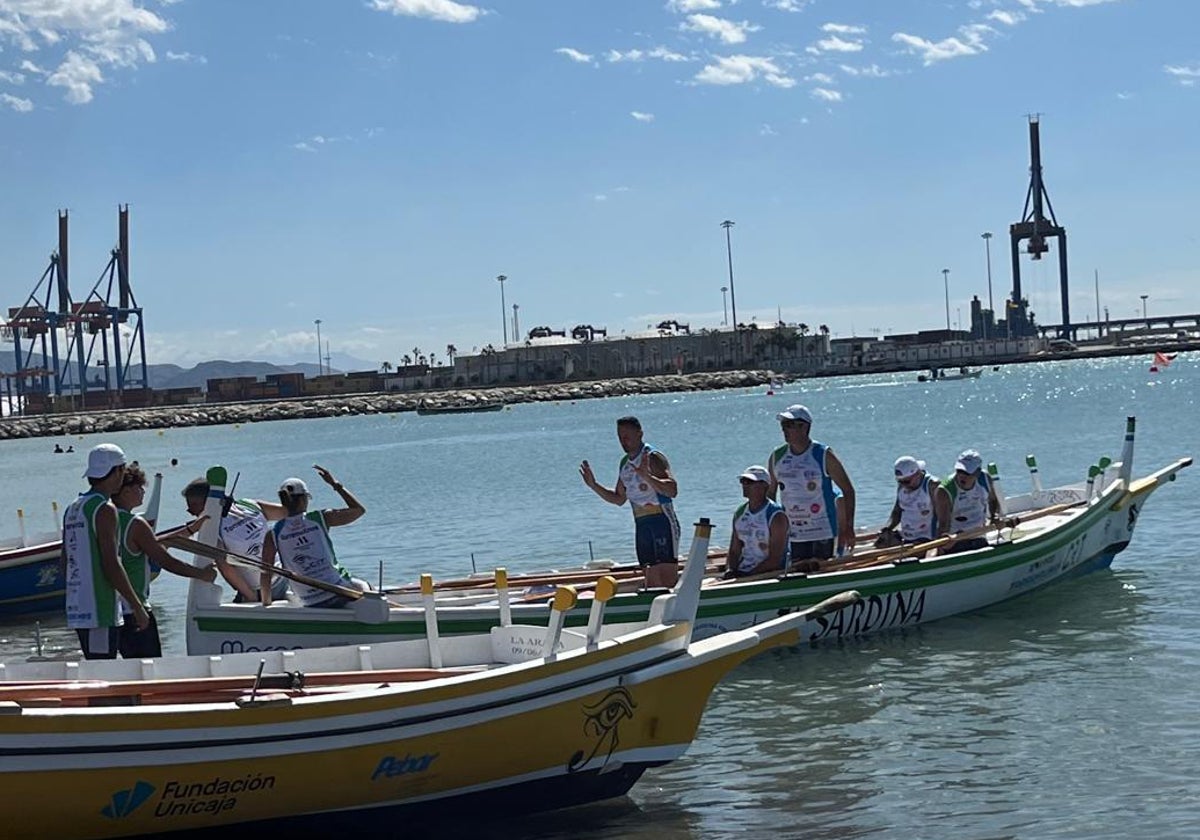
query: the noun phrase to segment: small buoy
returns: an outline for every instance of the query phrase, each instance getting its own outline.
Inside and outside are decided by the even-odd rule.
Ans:
[[[158,436],[163,436],[164,434],[163,430],[158,430],[157,433]]]
[[[239,429],[241,428],[241,424],[239,423],[235,423],[233,427],[235,429]]]
[[[176,458],[171,458],[170,463],[171,466],[173,467],[178,465],[178,459]]]

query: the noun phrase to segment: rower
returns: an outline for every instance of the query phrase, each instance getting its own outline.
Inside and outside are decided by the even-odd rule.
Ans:
[[[935,515],[938,536],[980,529],[990,521],[997,521],[1000,516],[1000,504],[998,496],[988,476],[983,473],[981,454],[971,448],[961,453],[954,466],[954,474],[939,483],[934,493]],[[955,541],[940,549],[938,554],[947,554],[985,548],[988,544],[986,538],[981,535]]]

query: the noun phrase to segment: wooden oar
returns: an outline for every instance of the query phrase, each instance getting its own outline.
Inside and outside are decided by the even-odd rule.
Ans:
[[[1010,517],[995,525],[990,523],[979,527],[918,543],[912,543],[853,556],[848,562],[830,566],[827,571],[837,571],[848,570],[886,563],[905,557],[921,557],[929,552],[961,540],[973,539],[1004,528],[1012,528],[1034,519],[1058,513],[1085,503],[1081,501],[1055,505],[1040,509],[1018,517]]]
[[[535,585],[548,585],[593,580],[606,575],[617,577],[637,577],[642,575],[644,569],[639,565],[624,565],[607,568],[587,569],[558,573],[544,572],[519,575],[508,575],[507,580],[509,588],[518,588]],[[494,588],[494,577],[477,577],[452,579],[436,582],[434,587],[436,591],[461,589],[485,589]],[[420,583],[387,587],[385,592],[400,594],[420,591]],[[709,552],[709,560],[720,559],[727,553],[722,550]],[[721,566],[711,563],[713,571],[717,571]]]
[[[364,593],[358,589],[330,583],[289,570],[281,566],[269,565],[258,559],[197,541],[181,535],[164,537],[161,541],[166,546],[183,550],[210,559],[228,559],[238,564],[283,577],[293,581],[354,600],[361,599]]]

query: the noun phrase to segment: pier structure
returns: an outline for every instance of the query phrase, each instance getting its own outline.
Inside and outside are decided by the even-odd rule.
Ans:
[[[1030,180],[1021,221],[1010,225],[1010,242],[1013,285],[1010,298],[1006,303],[1005,317],[1008,334],[1012,336],[1032,335],[1036,331],[1028,315],[1028,300],[1022,295],[1020,258],[1022,253],[1021,242],[1027,242],[1024,252],[1036,261],[1049,251],[1048,239],[1058,239],[1059,274],[1061,307],[1060,337],[1069,338],[1075,336],[1070,320],[1068,282],[1067,239],[1066,229],[1057,222],[1043,178],[1040,145],[1040,124],[1038,115],[1029,117],[1030,167]]]

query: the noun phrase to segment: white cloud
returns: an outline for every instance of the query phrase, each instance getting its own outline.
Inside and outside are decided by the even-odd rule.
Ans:
[[[628,62],[638,62],[648,59],[655,59],[670,63],[687,62],[691,60],[688,56],[677,53],[663,46],[660,46],[648,51],[644,51],[636,48],[623,52],[611,48],[605,55],[606,60],[611,63]]]
[[[855,77],[884,78],[895,74],[894,72],[880,68],[877,64],[873,64],[863,67],[857,67],[840,63],[839,68],[847,75]]]
[[[861,35],[866,33],[866,27],[855,25],[842,24],[830,22],[825,24],[821,27],[822,31],[829,33],[844,35]]]
[[[483,9],[451,0],[371,0],[371,7],[377,11],[390,12],[395,15],[422,18],[451,23],[471,23],[484,14]]]
[[[154,49],[145,38],[165,33],[171,27],[166,20],[148,9],[139,7],[131,0],[0,0],[0,45],[6,42],[27,53],[41,52],[44,48],[65,48],[65,54],[53,70],[42,70],[31,62],[23,61],[20,69],[42,76],[48,85],[65,88],[65,100],[74,104],[83,104],[93,100],[95,87],[105,81],[104,67],[129,68],[156,61]]]
[[[0,103],[7,106],[15,111],[25,113],[33,110],[33,102],[28,99],[19,98],[6,93],[0,93]]]
[[[189,63],[203,64],[207,64],[207,58],[202,55],[197,55],[187,52],[178,53],[167,50],[166,55],[167,60]]]
[[[686,14],[698,11],[718,9],[722,6],[719,0],[668,0],[666,7],[669,11]]]
[[[819,50],[825,52],[858,52],[863,50],[863,44],[858,41],[848,41],[833,35],[832,37],[820,40],[816,45]]]
[[[727,44],[744,43],[748,33],[757,31],[761,28],[746,21],[736,22],[704,14],[693,14],[688,17],[686,22],[680,25],[681,30],[695,32],[717,38]]]
[[[807,4],[809,0],[764,0],[764,5],[769,8],[773,8],[787,12],[799,12],[803,10]]]
[[[804,81],[816,82],[821,84],[830,85],[834,83],[833,77],[828,74],[822,72],[818,72],[806,77]]]
[[[981,40],[967,36],[962,39],[951,37],[935,42],[908,33],[895,33],[892,37],[893,41],[904,46],[909,53],[918,55],[926,66],[942,61],[960,57],[979,54],[987,49]]]
[[[593,63],[593,56],[570,47],[561,47],[554,50],[555,53],[563,55],[575,62],[588,64]]]
[[[19,85],[24,83],[26,77],[21,73],[4,71],[0,70],[0,82]]]
[[[812,89],[811,94],[814,98],[828,102],[839,102],[843,101],[843,96],[840,91],[819,87]]]
[[[796,81],[789,77],[771,58],[741,55],[716,57],[714,62],[704,67],[693,79],[699,84],[732,85],[750,83],[761,77],[770,84],[784,89],[796,86]]]
[[[1163,68],[1164,72],[1171,76],[1181,85],[1187,87],[1195,86],[1200,76],[1200,65],[1165,65]]]
[[[778,136],[778,132],[769,124],[764,123],[760,128],[759,133],[760,136]]]
[[[47,85],[66,88],[65,99],[72,104],[85,104],[93,99],[93,87],[104,81],[101,69],[95,61],[71,50],[67,53],[59,67],[47,76]]]
[[[630,111],[630,115],[634,120],[645,123],[649,123],[654,121],[655,115],[651,113],[636,111]]]
[[[1026,15],[1018,11],[999,10],[995,10],[987,15],[987,19],[993,21],[1009,26],[1014,26],[1026,19]]]

